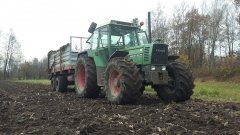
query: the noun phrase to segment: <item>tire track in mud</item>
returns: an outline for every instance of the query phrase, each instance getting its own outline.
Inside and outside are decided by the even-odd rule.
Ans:
[[[209,102],[196,99],[187,101],[182,103],[163,104],[156,96],[146,95],[142,96],[136,105],[110,105],[106,99],[86,99],[78,98],[74,92],[61,93],[51,92],[51,86],[22,84],[0,81],[0,134],[68,134],[240,134],[240,104],[236,103]]]

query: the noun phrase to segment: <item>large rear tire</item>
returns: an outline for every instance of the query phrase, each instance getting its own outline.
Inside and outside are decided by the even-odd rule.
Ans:
[[[61,76],[57,76],[55,82],[56,91],[61,92],[66,92],[67,90],[67,79],[65,75]]]
[[[99,96],[99,92],[100,92],[99,88],[97,85],[96,67],[95,63],[94,63],[93,59],[90,58],[86,56],[80,56],[79,60],[78,61],[77,65],[75,69],[75,84],[76,92],[79,97],[93,98],[97,98]]]
[[[108,64],[106,69],[105,76],[105,87],[106,95],[109,101],[114,104],[131,104],[135,103],[141,94],[140,89],[142,86],[142,78],[140,74],[138,69],[135,64],[122,58],[113,58]]]
[[[167,102],[174,101],[176,102],[185,101],[189,99],[193,93],[194,84],[194,80],[192,76],[192,74],[189,68],[188,68],[183,64],[179,62],[175,61],[169,62],[167,69],[169,77],[169,81],[168,85],[162,86],[153,86],[153,87],[157,92],[158,97]]]

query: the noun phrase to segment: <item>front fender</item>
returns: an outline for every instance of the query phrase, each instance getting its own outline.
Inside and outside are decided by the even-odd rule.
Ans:
[[[118,57],[124,57],[128,55],[129,53],[130,52],[122,51],[116,51],[109,57],[108,61],[109,61],[113,58]]]

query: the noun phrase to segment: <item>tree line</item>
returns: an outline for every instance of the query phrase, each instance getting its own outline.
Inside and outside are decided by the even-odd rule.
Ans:
[[[19,43],[17,38],[12,28],[6,33],[2,33],[4,32],[0,31],[0,80],[3,79],[43,79],[47,78],[47,59],[46,57],[40,60],[36,59],[38,58],[33,58],[32,60],[28,61],[24,60],[23,55],[21,51],[21,44]]]
[[[240,70],[239,71],[240,64],[240,1],[238,0],[230,1],[232,0],[213,0],[209,1],[203,1],[201,5],[198,8],[194,6],[190,6],[185,2],[175,6],[174,10],[172,15],[169,15],[162,10],[161,5],[155,10],[153,11],[152,20],[152,35],[153,39],[162,39],[165,43],[169,44],[169,49],[171,54],[180,55],[180,60],[186,63],[194,69],[201,69],[205,71],[209,70],[221,73],[223,73],[218,71],[226,70],[227,73],[230,70],[234,69],[234,73],[229,74],[229,76],[238,71],[239,74]]]
[[[18,79],[47,79],[48,75],[47,70],[48,66],[47,68],[48,61],[47,57],[42,58],[44,59],[38,60],[38,58],[35,58],[31,61],[26,61],[20,64],[19,66],[19,70]]]

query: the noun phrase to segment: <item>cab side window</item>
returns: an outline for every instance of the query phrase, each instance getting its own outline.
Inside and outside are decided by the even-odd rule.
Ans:
[[[108,31],[107,27],[100,29],[99,39],[99,43],[101,45],[98,47],[107,47],[108,45]]]
[[[130,32],[125,35],[124,36],[125,41],[124,39],[125,44],[124,42],[125,45],[131,47],[129,46],[134,46],[138,45],[136,33],[135,31],[132,31]]]
[[[95,31],[91,37],[89,41],[90,45],[91,43],[92,49],[96,49],[98,45],[98,38],[99,32],[97,31]]]

